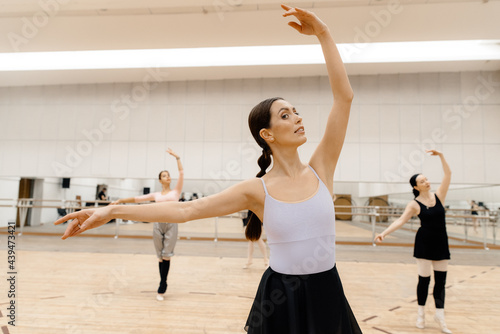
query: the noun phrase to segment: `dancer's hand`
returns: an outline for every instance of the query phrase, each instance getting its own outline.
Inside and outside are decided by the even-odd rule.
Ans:
[[[303,9],[295,7],[291,7],[283,4],[281,6],[286,12],[282,15],[285,17],[290,16],[294,16],[299,20],[300,24],[294,22],[290,22],[287,24],[296,29],[299,33],[307,35],[313,35],[318,36],[329,30],[328,29],[327,25],[324,23],[313,13]]]
[[[120,200],[117,200],[112,202],[108,205],[116,205],[121,204]]]
[[[426,153],[429,153],[434,156],[441,156],[444,154],[436,150],[426,150]]]
[[[87,230],[95,228],[105,224],[113,218],[111,215],[111,209],[108,205],[107,207],[96,209],[89,209],[83,210],[69,214],[57,220],[54,224],[58,225],[70,220],[73,219],[68,225],[62,239],[75,236]]]
[[[375,238],[374,241],[377,243],[381,243],[384,239],[385,238],[382,234],[378,234]]]
[[[179,159],[179,156],[170,148],[169,148],[165,151],[168,153],[173,156],[177,159]]]

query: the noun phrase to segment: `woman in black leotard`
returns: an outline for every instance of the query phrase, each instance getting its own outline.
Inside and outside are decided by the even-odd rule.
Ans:
[[[434,270],[435,283],[433,293],[436,308],[435,319],[439,324],[443,333],[452,333],[447,327],[444,317],[445,288],[448,262],[450,257],[446,227],[444,203],[451,179],[451,171],[442,153],[435,150],[427,150],[431,155],[440,157],[444,172],[444,177],[436,192],[432,194],[428,179],[423,174],[415,174],[409,180],[416,198],[409,203],[401,217],[396,220],[386,229],[375,238],[375,242],[382,242],[386,236],[403,226],[412,216],[418,216],[421,221],[421,225],[415,237],[414,256],[417,260],[419,278],[417,287],[418,315],[416,324],[417,328],[425,328],[424,309],[427,297],[431,273],[431,265]]]
[[[480,208],[478,204],[473,200],[471,202],[471,215],[478,216],[478,211]],[[475,234],[476,233],[478,232],[477,227],[478,229],[478,219],[476,218],[472,218],[472,221]]]

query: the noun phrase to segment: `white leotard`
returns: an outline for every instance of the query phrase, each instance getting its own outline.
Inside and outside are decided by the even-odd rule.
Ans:
[[[277,272],[284,274],[302,275],[322,272],[333,268],[335,264],[335,214],[333,201],[329,191],[311,166],[310,167],[318,179],[318,190],[312,197],[300,202],[283,202],[275,199],[269,195],[264,182],[261,178],[265,192],[265,201],[263,223],[270,249],[270,267]]]

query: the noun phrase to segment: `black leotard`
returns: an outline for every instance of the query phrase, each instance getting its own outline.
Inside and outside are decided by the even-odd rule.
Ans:
[[[441,260],[450,259],[450,255],[448,242],[448,238],[446,230],[445,213],[445,209],[437,196],[435,194],[436,204],[432,207],[428,207],[416,200],[420,207],[420,213],[418,216],[421,221],[421,225],[415,237],[414,252],[414,257],[429,260]]]

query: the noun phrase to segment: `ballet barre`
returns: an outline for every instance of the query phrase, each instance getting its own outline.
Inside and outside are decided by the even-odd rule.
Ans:
[[[452,226],[463,227],[462,232],[457,233],[457,229],[452,231],[448,230],[448,235],[465,242],[479,242],[472,240],[469,230],[473,225],[472,222],[475,218],[482,231],[482,235],[476,238],[482,244],[484,249],[489,249],[488,244],[496,245],[496,230],[498,222],[499,212],[480,209],[476,210],[480,215],[470,215],[471,209],[446,209],[446,220],[447,226]],[[20,224],[19,235],[23,233],[29,209],[33,208],[56,209],[61,209],[65,211],[59,215],[72,213],[78,210],[108,205],[111,201],[91,200],[78,199],[74,200],[37,199],[31,198],[7,199],[0,199],[0,207],[11,208],[17,208],[19,211],[19,216]],[[381,225],[386,226],[385,221],[390,222],[392,218],[398,218],[404,212],[404,207],[380,206],[363,206],[335,205],[337,220],[345,220],[338,217],[349,216],[348,223],[358,222],[360,218],[362,223],[368,222],[371,226],[371,242],[373,246],[377,246],[373,241]],[[220,238],[219,224],[221,219],[233,218],[242,219],[246,217],[246,211],[231,214],[214,218],[213,237],[214,242],[218,242]],[[120,237],[120,226],[124,224],[122,219],[115,219],[114,239]],[[414,224],[420,222],[416,216],[409,220],[411,232],[415,230]],[[141,204],[129,203],[128,205],[143,205]],[[491,229],[491,237],[488,236],[489,229]]]
[[[496,246],[496,231],[499,214],[497,211],[480,210],[460,209],[446,209],[446,221],[447,225],[463,225],[464,229],[464,241],[469,241],[468,232],[468,227],[473,225],[466,220],[469,219],[477,219],[480,223],[482,230],[482,242],[484,250],[489,250],[488,243],[487,228],[492,227],[492,244]],[[341,214],[346,214],[354,216],[364,216],[368,217],[372,231],[372,245],[376,246],[374,240],[377,233],[377,218],[384,217],[390,218],[391,217],[398,218],[403,212],[405,208],[391,207],[369,206],[344,206],[335,206],[335,208],[344,209],[351,209],[347,212],[342,210]],[[462,213],[468,211],[481,211],[482,215],[462,214],[448,214],[448,212],[455,212]],[[419,222],[418,217],[414,216],[410,219],[410,230],[414,230],[413,224]]]

